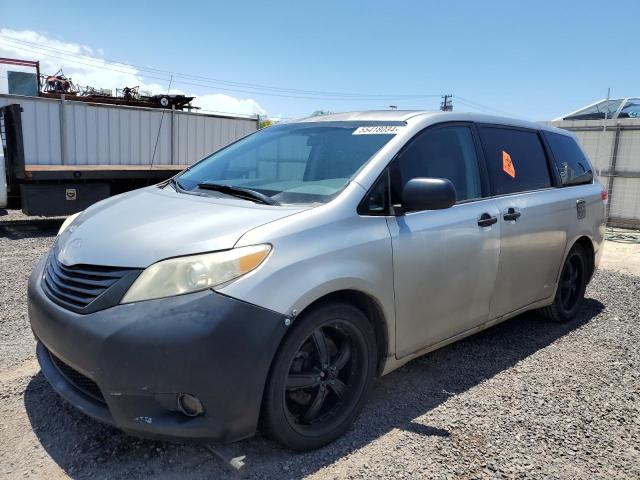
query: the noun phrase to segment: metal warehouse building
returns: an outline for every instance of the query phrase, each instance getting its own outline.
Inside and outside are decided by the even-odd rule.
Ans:
[[[25,164],[33,165],[149,165],[152,156],[154,165],[174,165],[181,169],[235,140],[257,130],[259,120],[255,117],[212,115],[182,111],[90,103],[62,99],[58,100],[45,98],[0,94],[0,107],[17,102],[22,108],[22,127],[24,138]]]
[[[640,229],[640,98],[636,97],[602,100],[552,121],[552,125],[575,132],[582,146],[593,163],[597,173],[607,188],[609,196],[608,213],[609,224],[616,226],[629,226]]]
[[[2,141],[0,155],[0,167],[0,207],[22,208],[25,213],[32,215],[65,215],[82,210],[103,198],[168,178],[207,155],[236,140],[258,130],[259,118],[255,115],[250,117],[196,113],[178,110],[94,103],[67,99],[62,95],[60,99],[0,94],[0,137]]]

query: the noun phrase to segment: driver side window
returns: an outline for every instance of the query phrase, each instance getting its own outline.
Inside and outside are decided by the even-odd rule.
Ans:
[[[400,195],[406,183],[411,179],[421,177],[444,178],[449,179],[455,187],[458,202],[479,198],[482,196],[480,176],[475,146],[470,128],[466,126],[448,126],[429,129],[418,135],[395,161],[391,169],[391,182],[392,204],[400,203]]]

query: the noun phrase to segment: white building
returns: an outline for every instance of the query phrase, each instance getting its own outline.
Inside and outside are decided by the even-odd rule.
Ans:
[[[629,97],[616,99],[604,99],[550,122],[555,126],[575,132],[582,146],[592,161],[596,172],[607,187],[609,195],[608,212],[609,224],[614,225],[640,227],[640,97]]]

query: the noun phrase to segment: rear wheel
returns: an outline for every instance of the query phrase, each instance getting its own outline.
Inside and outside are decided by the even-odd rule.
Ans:
[[[584,248],[579,245],[575,245],[569,253],[564,263],[554,302],[549,306],[542,309],[542,313],[548,318],[553,321],[560,322],[565,322],[571,319],[576,315],[583,303],[588,277],[586,256]]]
[[[321,306],[297,319],[290,334],[286,337],[275,359],[265,392],[263,408],[263,423],[268,434],[288,447],[297,450],[308,450],[318,448],[334,440],[346,431],[355,419],[364,402],[374,376],[377,356],[374,332],[366,317],[357,309],[347,304],[331,303]]]

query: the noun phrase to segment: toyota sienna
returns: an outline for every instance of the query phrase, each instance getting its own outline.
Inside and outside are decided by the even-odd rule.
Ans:
[[[314,449],[335,439],[349,427],[360,410],[375,376],[387,374],[414,358],[529,310],[538,309],[552,321],[565,322],[576,315],[602,252],[606,193],[572,133],[541,124],[481,115],[449,112],[375,111],[314,117],[265,128],[216,152],[166,182],[106,199],[65,220],[51,249],[38,263],[29,279],[29,315],[42,371],[56,392],[85,413],[134,435],[153,438],[233,441],[251,436],[258,428],[294,450]]]

